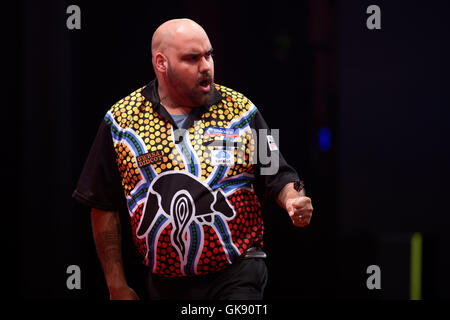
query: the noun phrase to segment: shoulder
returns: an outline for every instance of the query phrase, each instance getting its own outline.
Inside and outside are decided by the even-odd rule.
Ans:
[[[116,122],[119,126],[124,127],[128,126],[135,116],[139,115],[145,108],[150,106],[150,102],[145,99],[141,92],[145,87],[145,85],[124,97],[111,106],[105,116],[105,120],[107,118]]]
[[[258,112],[257,108],[248,97],[235,90],[222,85],[216,84],[216,88],[221,96],[221,102],[216,105],[214,105],[209,109],[213,113],[219,113],[218,118],[227,121],[231,122],[225,125],[237,128],[243,128],[252,122]],[[212,114],[212,115],[214,119],[214,114]]]
[[[216,89],[220,93],[222,97],[222,101],[226,106],[241,109],[246,109],[248,110],[252,105],[254,106],[250,99],[241,93],[235,90],[219,84],[215,84]]]

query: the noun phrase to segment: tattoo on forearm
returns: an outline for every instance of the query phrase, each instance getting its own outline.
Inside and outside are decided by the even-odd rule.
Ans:
[[[120,223],[116,215],[112,215],[109,220],[107,224],[107,231],[104,231],[100,233],[100,235],[103,247],[107,247],[112,245],[117,246],[115,245],[120,245],[121,237],[121,232]]]
[[[116,264],[122,265],[121,264],[122,262],[121,257],[121,253],[120,248],[114,247],[110,248],[106,248],[103,253],[103,263],[104,267],[103,267],[105,275],[106,274],[110,274],[113,270]]]
[[[105,274],[108,274],[112,272],[116,264],[121,264],[121,230],[120,223],[116,215],[112,215],[108,221],[106,226],[105,231],[99,232],[97,237],[98,245],[97,247],[99,256],[102,263]]]

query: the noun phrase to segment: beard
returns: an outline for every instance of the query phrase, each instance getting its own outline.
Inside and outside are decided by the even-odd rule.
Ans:
[[[214,78],[209,72],[203,74],[196,80],[194,84],[190,84],[186,82],[184,77],[171,68],[169,63],[168,68],[167,79],[172,89],[176,92],[177,96],[183,100],[183,105],[191,107],[196,107],[206,105],[210,99],[213,93],[214,82]],[[207,92],[203,88],[205,87],[205,83],[209,85],[209,89]]]

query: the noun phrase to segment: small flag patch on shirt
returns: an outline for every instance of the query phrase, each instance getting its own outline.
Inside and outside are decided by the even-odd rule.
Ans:
[[[277,145],[276,144],[272,135],[267,135],[267,139],[270,151],[277,151],[278,149]]]

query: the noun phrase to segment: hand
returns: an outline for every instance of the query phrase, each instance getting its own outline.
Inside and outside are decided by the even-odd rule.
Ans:
[[[300,196],[293,198],[289,198],[286,202],[285,207],[291,217],[292,221],[295,226],[303,227],[310,224],[310,222],[312,215],[313,208],[312,206],[311,199],[305,196],[298,195]]]
[[[110,289],[110,300],[140,300],[138,296],[135,291],[131,288],[127,286],[125,286],[118,288]]]

